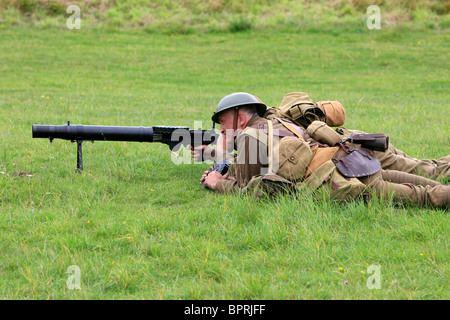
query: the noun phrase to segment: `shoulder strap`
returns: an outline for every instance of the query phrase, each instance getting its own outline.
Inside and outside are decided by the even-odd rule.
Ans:
[[[303,141],[307,141],[306,137],[300,132],[292,125],[287,122],[282,120],[283,119],[277,118],[276,118],[280,123],[293,133],[299,138],[305,140]]]
[[[271,120],[267,120],[268,122],[268,141],[267,139],[268,145],[268,169],[268,174],[273,173],[273,150],[272,152],[273,144],[273,124]]]

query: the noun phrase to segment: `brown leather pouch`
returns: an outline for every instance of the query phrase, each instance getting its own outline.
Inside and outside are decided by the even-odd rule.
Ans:
[[[337,152],[332,160],[340,173],[347,178],[360,177],[371,175],[377,173],[381,168],[380,162],[371,151],[366,149],[360,148],[354,149],[350,149],[346,147],[341,144],[341,149]],[[342,150],[346,152],[342,153]]]
[[[389,143],[389,137],[385,134],[379,133],[375,134],[359,133],[354,133],[344,141],[349,141],[356,144],[360,144],[362,148],[370,149],[371,150],[384,152],[388,149]]]

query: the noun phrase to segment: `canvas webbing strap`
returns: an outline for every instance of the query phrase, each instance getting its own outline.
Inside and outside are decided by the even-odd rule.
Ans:
[[[305,141],[307,141],[306,137],[304,136],[302,132],[299,132],[299,130],[295,128],[295,127],[288,123],[284,121],[279,118],[276,118],[277,120],[289,130],[296,135],[296,136]]]
[[[233,127],[235,133],[237,129],[238,118],[239,112],[239,110],[236,106],[235,110],[233,122]]]
[[[297,119],[303,115],[300,108],[300,105],[295,105],[294,107],[293,105],[289,111],[293,119]]]
[[[273,173],[272,169],[273,155],[273,150],[272,152],[273,144],[273,124],[271,120],[267,120],[268,122],[268,141],[267,139],[268,145],[268,158],[269,162],[268,167],[268,174]]]

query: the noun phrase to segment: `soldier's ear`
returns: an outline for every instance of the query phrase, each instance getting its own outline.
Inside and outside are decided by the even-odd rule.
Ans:
[[[239,126],[243,127],[245,126],[247,122],[247,118],[245,114],[243,113],[239,113],[238,116],[238,122]]]

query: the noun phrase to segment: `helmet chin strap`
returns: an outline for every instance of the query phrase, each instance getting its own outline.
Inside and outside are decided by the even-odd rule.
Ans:
[[[235,133],[237,129],[238,120],[239,110],[237,106],[235,109],[233,123],[233,127]]]

